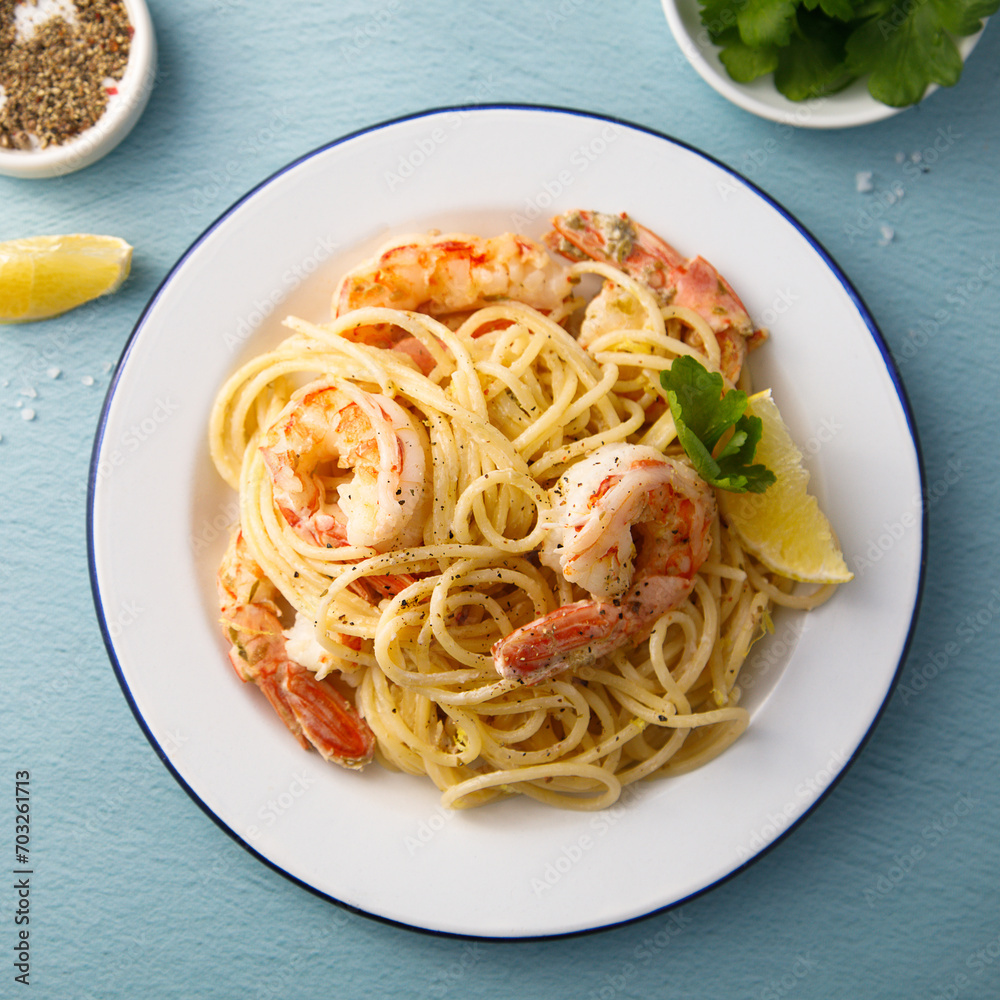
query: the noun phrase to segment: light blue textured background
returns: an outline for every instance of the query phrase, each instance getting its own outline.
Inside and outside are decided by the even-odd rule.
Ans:
[[[0,240],[37,233],[87,231],[121,235],[136,247],[133,275],[118,295],[44,324],[0,328],[0,560],[2,660],[0,795],[0,872],[12,868],[14,770],[29,767],[32,778],[32,997],[123,997],[676,997],[680,998],[993,997],[1000,995],[1000,812],[998,808],[1000,543],[997,513],[998,267],[1000,25],[989,27],[957,87],[883,123],[844,132],[795,131],[752,117],[716,96],[685,63],[655,0],[613,6],[584,0],[458,4],[451,0],[277,4],[245,0],[152,0],[162,71],[148,108],[133,134],[106,160],[73,176],[41,182],[0,177]],[[926,465],[930,530],[924,605],[899,685],[873,737],[845,778],[796,832],[740,876],[675,910],[592,936],[546,942],[492,943],[430,937],[342,911],[284,879],[240,849],[194,804],[161,765],[129,711],[106,655],[91,600],[85,540],[85,502],[90,449],[111,371],[146,301],[181,253],[233,201],[280,166],[332,138],[389,118],[441,105],[508,101],[562,105],[616,116],[677,136],[741,171],[796,215],[837,259],[869,305],[898,361],[915,413]],[[0,878],[0,997],[22,995],[13,979],[14,891]],[[873,171],[875,191],[863,195],[854,188],[858,171]]]

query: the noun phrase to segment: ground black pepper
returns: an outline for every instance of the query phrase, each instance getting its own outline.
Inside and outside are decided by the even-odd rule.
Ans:
[[[37,0],[0,0],[0,86],[5,96],[0,98],[0,147],[19,149],[42,148],[63,143],[94,125],[104,113],[110,95],[116,91],[107,81],[121,81],[127,63],[132,32],[122,0],[75,0],[76,24],[68,21],[58,14],[38,26],[30,37],[17,41],[15,7],[38,7]]]

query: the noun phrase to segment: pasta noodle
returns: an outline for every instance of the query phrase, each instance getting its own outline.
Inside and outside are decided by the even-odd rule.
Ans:
[[[691,354],[712,370],[720,369],[720,342],[707,321],[692,308],[660,302],[640,280],[606,263],[588,259],[563,269],[571,287],[593,274],[630,300],[630,326],[581,321],[582,299],[573,295],[545,311],[512,297],[447,315],[375,305],[352,308],[322,325],[289,317],[287,339],[243,365],[223,386],[211,415],[210,442],[215,467],[240,497],[240,530],[250,556],[280,595],[286,630],[293,614],[315,641],[311,671],[336,687],[370,727],[379,764],[433,780],[447,806],[470,808],[513,793],[570,809],[605,809],[633,782],[685,773],[721,753],[747,728],[748,712],[740,706],[740,670],[776,604],[806,608],[828,597],[831,587],[804,597],[753,559],[718,515],[709,526],[710,551],[685,599],[659,616],[647,637],[532,683],[498,673],[492,647],[521,626],[590,595],[539,558],[556,482],[574,463],[616,442],[648,445],[684,463],[658,376],[680,354]],[[414,520],[389,543],[310,540],[285,517],[268,462],[268,444],[307,386],[319,384],[393,400],[403,411],[425,465],[421,498],[397,501]],[[315,470],[327,498],[343,492],[352,471],[330,463]],[[382,520],[388,512],[370,495],[365,501]]]

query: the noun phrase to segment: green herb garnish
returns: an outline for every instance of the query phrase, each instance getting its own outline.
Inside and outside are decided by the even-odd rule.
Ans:
[[[772,72],[777,90],[794,102],[831,95],[867,74],[869,91],[874,98],[888,106],[903,107],[918,103],[932,83],[950,87],[959,80],[963,63],[954,39],[979,32],[982,20],[1000,10],[1000,0],[918,0],[913,4],[894,0],[700,0],[702,21],[712,42],[721,47],[720,59],[733,79],[742,84]]]
[[[747,394],[737,389],[723,393],[724,383],[721,374],[709,371],[691,356],[675,358],[670,369],[662,372],[661,377],[680,443],[700,476],[712,486],[736,493],[762,493],[775,482],[775,475],[764,466],[751,464],[762,432],[761,418],[746,415]],[[731,429],[732,434],[720,449],[718,444]]]

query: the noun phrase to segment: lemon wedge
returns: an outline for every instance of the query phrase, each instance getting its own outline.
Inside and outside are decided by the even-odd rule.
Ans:
[[[798,581],[821,583],[841,583],[852,579],[830,524],[815,498],[808,491],[809,474],[802,464],[803,455],[796,446],[768,390],[750,397],[746,412],[762,420],[762,435],[753,462],[763,464],[776,474],[776,482],[761,494],[719,491],[719,504],[723,515],[749,551],[773,572]]]
[[[131,263],[132,247],[123,240],[114,237],[80,234],[57,236],[43,236],[0,242],[0,324],[51,318],[98,297],[116,291],[128,275]]]

